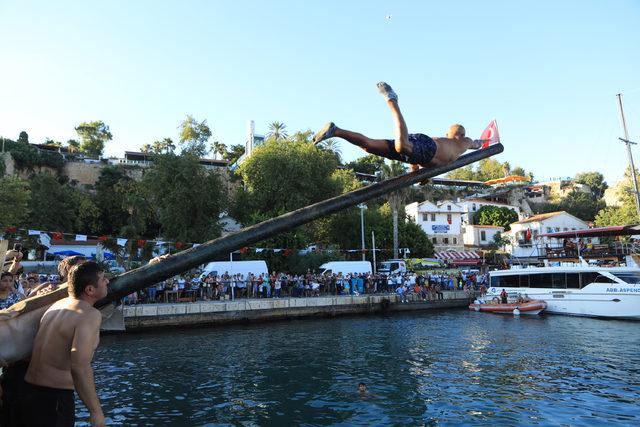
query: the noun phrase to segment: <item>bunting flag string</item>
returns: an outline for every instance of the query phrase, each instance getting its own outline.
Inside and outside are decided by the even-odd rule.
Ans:
[[[7,235],[21,234],[28,236],[39,236],[41,243],[45,240],[47,246],[49,243],[49,236],[54,245],[61,245],[63,240],[82,242],[87,242],[91,240],[95,240],[101,243],[112,241],[121,247],[125,247],[129,241],[138,248],[142,248],[149,244],[155,247],[171,246],[178,250],[200,246],[202,243],[187,243],[179,241],[174,242],[161,240],[129,239],[104,235],[95,236],[55,231],[48,231],[20,228],[13,226],[8,226],[1,230],[0,239],[4,237],[12,237]],[[295,251],[299,252],[332,253],[339,252],[343,253],[382,252],[391,252],[392,249],[383,248],[369,249],[322,249],[316,248],[312,250],[308,249],[282,248],[248,247],[244,247],[234,252],[244,254],[254,253],[258,254],[267,253],[281,254],[285,257],[291,256]]]

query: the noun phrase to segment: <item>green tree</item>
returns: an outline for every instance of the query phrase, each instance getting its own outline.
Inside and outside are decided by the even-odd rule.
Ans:
[[[226,191],[217,172],[207,170],[199,162],[199,158],[188,152],[180,155],[170,154],[157,155],[151,168],[146,172],[142,182],[149,206],[153,207],[154,215],[161,228],[161,233],[164,238],[186,242],[200,242],[219,236],[218,218],[220,213],[225,209]]]
[[[596,225],[601,226],[628,225],[640,224],[640,217],[638,216],[635,197],[633,191],[633,184],[630,167],[626,167],[620,193],[620,205],[613,207],[607,207],[599,211],[595,219]]]
[[[79,151],[80,151],[80,142],[74,139],[69,139],[67,142],[67,148],[70,154],[71,153],[75,153]]]
[[[112,135],[107,125],[102,121],[93,121],[91,122],[84,122],[78,125],[75,129],[81,141],[80,146],[81,151],[91,156],[101,157],[104,149],[105,143],[112,140]]]
[[[473,215],[473,223],[479,225],[487,225],[500,226],[505,228],[505,230],[510,230],[510,224],[518,220],[518,216],[516,212],[510,208],[486,205],[488,206],[483,206]]]
[[[25,180],[15,177],[0,178],[0,228],[11,226],[19,226],[23,225],[29,213],[30,192],[29,183]]]
[[[286,126],[283,122],[275,121],[269,124],[269,131],[267,134],[267,138],[277,141],[285,140],[288,135],[286,130]]]
[[[101,233],[101,213],[92,195],[88,193],[80,191],[75,191],[74,196],[74,203],[77,214],[75,218],[75,224],[74,229],[79,233],[88,234]]]
[[[71,231],[75,229],[76,215],[76,210],[73,189],[67,185],[60,182],[57,178],[50,174],[46,173],[39,173],[32,176],[29,181],[31,196],[29,203],[29,216],[27,220],[27,225],[31,228],[54,231]]]
[[[479,179],[478,175],[475,171],[473,165],[469,165],[464,167],[456,169],[448,173],[446,176],[448,179],[457,180],[467,180],[471,181]]]
[[[207,124],[206,120],[199,122],[191,115],[187,115],[186,119],[181,122],[180,127],[180,138],[179,140],[184,152],[190,153],[199,158],[204,156],[207,151],[207,142],[212,134],[211,130]]]
[[[227,153],[227,149],[226,145],[218,141],[213,141],[210,145],[211,151],[213,154],[215,159],[218,159],[218,155],[220,155],[220,157],[224,159],[225,154]]]
[[[131,179],[126,173],[124,168],[120,166],[111,166],[103,168],[95,186],[95,203],[100,211],[100,230],[105,234],[117,234],[128,222],[129,216],[124,199],[123,194],[118,190]]]
[[[230,165],[234,164],[245,152],[245,147],[241,144],[236,144],[230,146],[222,155],[223,160],[227,160]]]
[[[604,195],[604,191],[608,189],[608,184],[604,180],[604,176],[599,172],[586,172],[578,173],[574,178],[575,182],[587,185],[590,187],[593,200],[601,199]]]
[[[512,175],[527,177],[526,172],[522,167],[518,166],[519,167],[515,167],[511,172]]]
[[[29,144],[29,137],[27,132],[25,131],[21,131],[20,133],[17,141],[18,143]]]
[[[600,199],[594,199],[593,194],[586,193],[578,190],[573,190],[560,202],[558,210],[563,210],[585,221],[593,221],[600,210],[604,209],[606,205],[604,201]]]
[[[140,152],[147,154],[151,154],[153,151],[153,147],[149,143],[145,144],[140,148]]]
[[[346,164],[346,167],[352,170],[357,173],[359,173],[371,175],[375,175],[379,174],[383,164],[384,164],[384,158],[374,155],[368,155],[359,158],[353,161]]]
[[[336,156],[338,163],[341,163],[341,157],[342,153],[338,142],[334,137],[329,139],[325,140],[320,143],[316,145],[317,148],[331,153]]]
[[[330,179],[333,172],[337,166],[337,160],[332,154],[318,150],[303,136],[296,134],[294,138],[278,142],[274,140],[268,140],[253,151],[251,155],[239,166],[238,171],[244,182],[253,206],[252,211],[260,210],[271,217],[320,201],[338,194],[339,189],[337,184]]]

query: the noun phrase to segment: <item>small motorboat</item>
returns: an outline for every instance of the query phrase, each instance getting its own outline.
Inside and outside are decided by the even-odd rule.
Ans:
[[[542,300],[532,300],[520,303],[509,303],[505,304],[501,303],[495,298],[491,301],[477,300],[473,303],[469,305],[469,309],[474,311],[489,312],[507,314],[512,314],[519,315],[517,314],[537,315],[547,308],[547,303]]]

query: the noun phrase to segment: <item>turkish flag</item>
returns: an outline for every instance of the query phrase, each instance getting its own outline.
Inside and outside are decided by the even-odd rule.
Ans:
[[[497,123],[495,119],[493,119],[486,128],[483,132],[480,137],[481,140],[486,140],[481,147],[481,149],[487,148],[490,145],[496,144],[500,142],[499,134],[497,126]]]
[[[526,241],[530,241],[532,237],[532,234],[531,229],[527,229],[526,231],[525,238]]]

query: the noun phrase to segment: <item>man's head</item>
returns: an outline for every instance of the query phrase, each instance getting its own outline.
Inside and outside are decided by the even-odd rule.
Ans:
[[[358,391],[361,393],[365,393],[367,392],[367,388],[365,383],[361,382],[358,385]]]
[[[90,261],[75,265],[70,270],[67,279],[69,294],[78,299],[88,298],[94,301],[104,298],[107,294],[107,285],[109,281],[106,277],[98,264]]]
[[[10,290],[14,283],[14,276],[12,273],[8,272],[2,272],[0,276],[0,290],[1,292],[5,292]]]
[[[59,262],[58,267],[58,272],[60,277],[60,281],[63,282],[67,281],[68,275],[71,268],[76,265],[85,262],[86,258],[82,256],[71,256],[65,258]]]
[[[449,129],[447,133],[447,138],[454,139],[458,140],[464,138],[466,134],[465,128],[462,125],[458,124],[454,124],[449,127]]]

